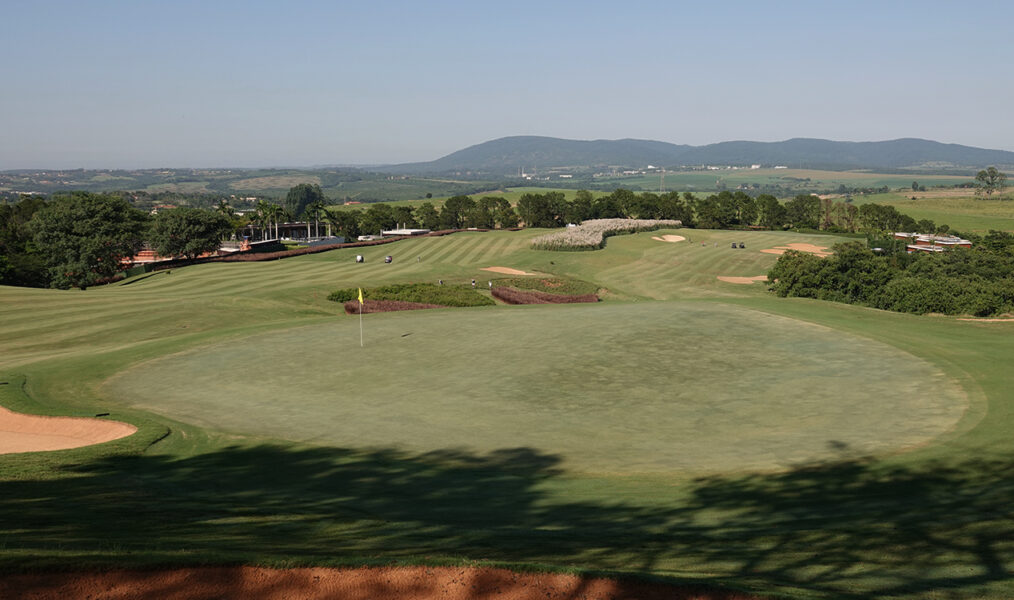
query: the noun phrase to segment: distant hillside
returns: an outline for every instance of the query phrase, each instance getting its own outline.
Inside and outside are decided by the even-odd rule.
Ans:
[[[628,139],[584,141],[535,136],[515,136],[497,139],[463,149],[434,161],[390,166],[375,170],[390,172],[429,173],[460,171],[472,171],[497,175],[516,174],[519,169],[531,170],[556,167],[581,167],[662,164],[674,164],[691,146],[671,144],[657,141]]]
[[[797,138],[779,142],[730,141],[696,147],[656,141],[628,139],[583,141],[534,136],[516,136],[497,139],[463,149],[433,161],[388,166],[375,169],[384,172],[419,173],[456,173],[469,172],[475,175],[496,176],[515,175],[521,168],[529,172],[554,168],[593,169],[607,167],[643,167],[650,164],[670,168],[706,165],[741,165],[760,164],[768,167],[781,165],[802,168],[838,170],[862,169],[972,172],[990,165],[1005,167],[1014,166],[1014,152],[984,149],[912,138],[875,142],[844,142],[816,139]]]

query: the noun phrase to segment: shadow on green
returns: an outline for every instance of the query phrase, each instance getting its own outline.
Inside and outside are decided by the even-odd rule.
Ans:
[[[527,564],[535,568],[567,568],[571,565],[611,572],[654,572],[677,581],[751,587],[760,592],[792,591],[813,597],[844,598],[922,595],[934,589],[956,596],[999,596],[1011,582],[1014,559],[1014,459],[978,459],[953,467],[879,468],[857,461],[818,465],[776,475],[718,476],[692,480],[680,491],[660,485],[654,493],[684,498],[668,505],[554,496],[543,488],[562,476],[557,457],[521,447],[477,455],[451,450],[412,455],[393,450],[362,451],[258,445],[235,446],[186,458],[158,456],[111,456],[81,465],[68,464],[45,479],[5,480],[0,486],[0,535],[4,570],[244,563],[274,566],[462,562],[463,558]],[[680,574],[707,564],[712,576],[679,579]]]

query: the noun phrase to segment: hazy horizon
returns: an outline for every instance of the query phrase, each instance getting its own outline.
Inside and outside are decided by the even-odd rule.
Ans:
[[[677,6],[667,2],[633,2],[620,9],[606,3],[514,3],[509,7],[460,2],[350,4],[308,1],[275,5],[263,2],[81,3],[57,1],[13,4],[4,11],[10,30],[0,41],[6,59],[0,69],[0,140],[0,169],[240,168],[391,164],[434,160],[466,147],[506,136],[529,135],[585,140],[635,138],[698,146],[732,140],[771,142],[801,137],[855,142],[915,138],[1014,152],[1014,122],[1006,118],[1014,83],[996,74],[1004,56],[1014,55],[1014,40],[994,32],[977,17],[987,13],[996,25],[1014,15],[1014,8],[1002,2],[979,3],[974,10],[948,2],[897,3],[859,2],[830,7],[787,1],[774,7],[740,1],[708,6]]]

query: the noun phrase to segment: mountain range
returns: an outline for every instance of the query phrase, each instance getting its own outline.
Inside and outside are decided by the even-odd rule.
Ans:
[[[986,149],[914,138],[872,142],[847,142],[806,138],[796,138],[777,142],[730,141],[700,146],[682,145],[658,141],[631,139],[609,140],[574,140],[537,136],[511,136],[488,141],[459,150],[433,161],[384,166],[373,170],[414,174],[467,173],[475,175],[510,176],[525,171],[567,168],[583,170],[613,167],[644,167],[648,165],[667,168],[719,165],[743,166],[754,165],[835,170],[869,169],[898,171],[973,172],[988,166],[1003,168],[1014,166],[1014,152]]]

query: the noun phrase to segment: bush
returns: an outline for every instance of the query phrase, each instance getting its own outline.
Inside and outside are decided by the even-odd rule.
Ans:
[[[416,283],[412,284],[399,284],[370,288],[363,291],[367,306],[367,313],[371,312],[370,301],[392,301],[416,303],[442,307],[463,307],[496,305],[492,299],[470,288],[462,286],[440,285],[425,283]],[[334,291],[328,296],[328,300],[343,303],[358,300],[359,288],[347,288]]]

